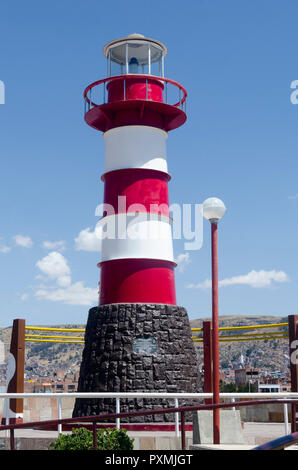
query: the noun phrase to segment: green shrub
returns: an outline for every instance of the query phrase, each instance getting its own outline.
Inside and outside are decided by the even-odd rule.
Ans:
[[[50,444],[51,450],[93,450],[93,433],[85,428],[72,429],[72,434],[61,434],[58,439]],[[127,434],[127,429],[108,428],[106,429],[101,429],[97,431],[97,436],[98,450],[133,450],[133,443],[134,439],[131,439]]]

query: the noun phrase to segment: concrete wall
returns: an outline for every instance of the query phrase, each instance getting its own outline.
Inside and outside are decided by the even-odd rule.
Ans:
[[[262,422],[267,423],[271,422],[280,423],[284,422],[284,412],[282,404],[269,404],[267,405],[259,405],[239,408],[240,412],[241,420],[245,422]],[[289,422],[291,419],[291,407],[292,406],[288,405],[288,414]]]
[[[134,444],[134,450],[181,450],[181,439],[179,438],[167,436],[168,437],[159,437],[161,436],[151,437],[142,436],[140,437],[135,437]],[[50,443],[56,439],[54,438],[35,438],[15,437],[15,450],[50,450]],[[0,451],[5,450],[10,450],[10,438],[0,438]],[[188,450],[192,442],[192,437],[186,437],[186,446]]]
[[[58,419],[58,400],[55,398],[51,398],[44,397],[40,398],[24,398],[24,422],[49,420]],[[70,398],[62,398],[62,418],[71,418],[74,406],[75,398],[68,397]],[[4,399],[0,399],[0,418],[2,418]]]
[[[18,437],[16,438],[15,439],[15,450],[50,450],[50,443],[54,441],[56,439],[40,438],[26,438]],[[6,450],[10,450],[10,439],[8,438],[0,438],[0,451]]]

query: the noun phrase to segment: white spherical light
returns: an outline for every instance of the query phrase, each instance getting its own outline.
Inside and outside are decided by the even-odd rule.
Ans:
[[[224,204],[219,198],[212,197],[207,199],[203,202],[203,214],[206,219],[211,220],[218,220],[222,218],[226,211],[226,208]]]

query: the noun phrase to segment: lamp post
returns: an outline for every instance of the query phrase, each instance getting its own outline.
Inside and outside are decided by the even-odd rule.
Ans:
[[[213,371],[212,375],[213,391],[213,404],[219,404],[219,398],[219,330],[218,307],[218,263],[217,240],[217,234],[218,222],[223,216],[225,214],[226,208],[224,204],[220,199],[212,197],[207,199],[203,202],[203,216],[211,222],[211,240],[212,262],[212,351]],[[213,409],[213,441],[215,445],[220,443],[220,409]]]

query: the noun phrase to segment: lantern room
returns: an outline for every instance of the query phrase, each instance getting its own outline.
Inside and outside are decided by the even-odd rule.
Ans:
[[[144,125],[159,128],[167,132],[180,126],[186,121],[186,90],[178,83],[164,76],[164,59],[167,54],[167,48],[162,42],[148,38],[140,34],[132,34],[125,37],[111,41],[104,46],[103,52],[107,60],[107,77],[91,84],[85,89],[84,96],[86,104],[85,109],[85,120],[91,127],[104,132],[117,127],[131,125]]]
[[[124,38],[115,40],[110,42],[104,47],[103,52],[107,59],[107,73],[108,77],[131,74],[145,74],[164,77],[164,58],[167,53],[167,49],[161,42],[147,38],[140,34],[132,34]]]

